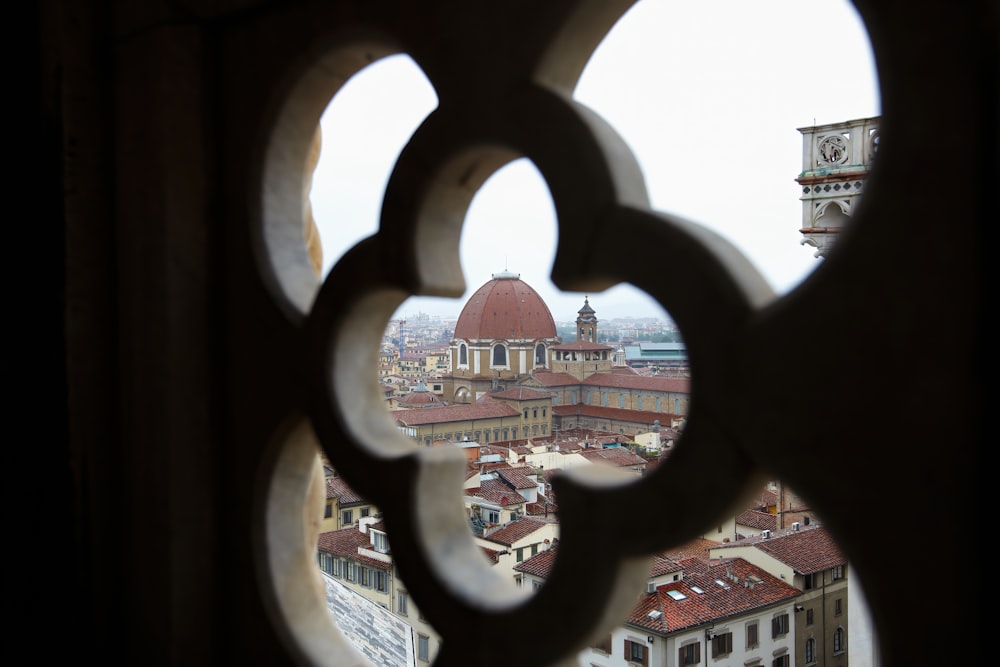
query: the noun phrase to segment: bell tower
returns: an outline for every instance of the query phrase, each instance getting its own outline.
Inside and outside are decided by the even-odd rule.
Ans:
[[[803,216],[801,232],[803,237],[799,243],[817,248],[813,256],[820,258],[825,256],[844,226],[852,216],[864,189],[864,183],[877,153],[880,117],[872,117],[825,125],[797,128],[803,136],[803,156],[802,173],[795,179],[802,187],[801,196]]]
[[[597,323],[596,312],[589,304],[589,296],[585,296],[585,302],[582,308],[578,312],[578,317],[576,321],[577,336],[577,340],[595,343],[597,342]]]

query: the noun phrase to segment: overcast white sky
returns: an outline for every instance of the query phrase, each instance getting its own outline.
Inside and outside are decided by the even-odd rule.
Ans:
[[[795,178],[801,170],[802,137],[796,128],[880,115],[880,105],[870,44],[855,9],[845,0],[702,0],[698,2],[642,0],[617,24],[593,56],[577,88],[576,97],[606,118],[630,146],[643,168],[653,207],[699,222],[724,234],[752,260],[779,293],[788,292],[818,265],[811,247],[800,245],[801,202]],[[325,270],[347,249],[377,229],[382,193],[393,163],[413,130],[437,104],[433,89],[410,58],[399,56],[376,62],[351,79],[333,100],[322,120],[325,149],[314,174],[311,201],[323,242]],[[475,196],[463,229],[460,247],[467,292],[460,300],[409,299],[396,316],[414,317],[418,312],[456,317],[468,296],[501,269],[516,272],[542,295],[557,321],[574,320],[584,295],[559,291],[548,279],[556,242],[554,210],[543,180],[530,162],[518,159],[495,174]],[[662,315],[663,311],[644,293],[624,284],[589,298],[599,317]],[[533,244],[530,256],[517,237],[538,236],[548,230],[548,244]],[[495,224],[510,230],[507,248],[486,231]]]

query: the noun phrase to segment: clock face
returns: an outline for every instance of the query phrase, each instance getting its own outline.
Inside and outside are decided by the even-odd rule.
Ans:
[[[842,135],[832,135],[824,138],[820,141],[818,148],[820,162],[828,164],[841,164],[846,162],[848,154],[847,145],[847,141]]]

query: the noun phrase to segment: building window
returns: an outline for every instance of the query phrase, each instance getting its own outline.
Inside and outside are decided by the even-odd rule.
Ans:
[[[547,415],[547,408],[543,407],[542,410],[542,416],[544,419]]]
[[[388,574],[384,571],[376,570],[374,574],[375,583],[374,587],[377,592],[388,593]]]
[[[507,364],[507,352],[505,346],[498,344],[493,347],[492,366],[501,366],[505,367]]]
[[[629,648],[628,661],[645,665],[645,646],[638,642],[628,641]]]
[[[782,615],[772,618],[772,638],[776,638],[789,632],[789,619],[788,614],[782,614]]]
[[[838,565],[833,567],[832,578],[835,582],[844,578],[844,569],[843,565]]]
[[[674,401],[674,413],[676,414],[680,414],[681,412],[681,402],[679,398],[675,398]]]
[[[333,502],[328,502],[325,506],[324,514],[324,518],[331,518],[333,514]]]
[[[459,347],[459,364],[462,366],[468,366],[468,354],[466,345],[463,342]]]
[[[775,658],[772,662],[772,667],[790,667],[790,656],[787,654]]]
[[[418,634],[417,651],[417,655],[418,659],[424,662],[429,662],[429,637],[426,635]]]
[[[537,344],[535,348],[535,366],[545,366],[545,348],[543,344]]]
[[[363,586],[367,588],[372,588],[372,571],[369,567],[360,566],[359,569],[360,580],[359,583]]]
[[[366,507],[360,509],[360,517],[362,518],[369,517],[370,515],[370,508]]]
[[[811,608],[806,610],[806,626],[810,626],[814,624],[814,610]]]
[[[539,409],[535,408],[533,410],[533,418],[536,419],[538,418],[538,410]]]
[[[397,593],[397,614],[403,616],[408,616],[408,596],[405,591],[399,590]]]
[[[625,396],[622,392],[622,394],[619,394],[619,408],[624,408],[625,406]]]
[[[523,417],[526,421],[529,417],[528,416],[528,412],[529,412],[528,408],[525,408],[523,413]]]
[[[758,622],[754,621],[746,624],[746,649],[752,649],[759,646]]]
[[[357,577],[357,565],[352,561],[346,561],[344,570],[347,581],[355,582]]]
[[[516,552],[516,562],[522,562],[523,560],[524,553],[524,549],[522,548],[517,548],[515,554]]]
[[[838,616],[842,614],[842,599],[838,598],[834,600],[834,616]]]
[[[612,636],[609,632],[609,634],[605,636],[595,644],[591,647],[605,654],[610,655],[612,651]]]
[[[816,662],[816,641],[813,637],[807,640],[805,646],[805,661],[808,665]]]
[[[845,649],[844,646],[844,630],[842,627],[838,627],[835,631],[833,637],[833,650],[834,654],[842,653]]]
[[[343,510],[341,520],[342,526],[348,526],[353,524],[353,510]]]
[[[332,575],[334,558],[328,553],[322,553],[322,551],[319,555],[320,568],[324,572]]]
[[[678,664],[682,666],[687,665],[691,665],[700,663],[700,643],[694,642],[681,647],[679,650]]]
[[[712,638],[712,657],[715,658],[726,655],[732,652],[732,632],[726,632],[728,633],[718,634]]]
[[[816,586],[816,574],[815,573],[811,574],[806,574],[804,577],[804,590],[813,590]]]
[[[500,514],[498,510],[487,510],[486,515],[486,519],[488,523],[493,523],[495,524],[500,522]]]

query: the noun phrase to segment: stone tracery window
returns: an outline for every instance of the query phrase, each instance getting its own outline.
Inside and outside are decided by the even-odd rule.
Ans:
[[[497,344],[492,348],[492,366],[505,366],[509,363],[508,352],[505,346]],[[747,304],[735,303],[729,303],[728,306],[724,306],[723,308],[733,308],[734,312],[738,311]],[[466,363],[468,362],[466,349],[464,345],[460,347],[460,361]],[[446,131],[437,130],[442,133],[437,136],[441,143],[447,144],[447,139],[448,135]],[[346,410],[348,418],[355,418],[358,413],[359,415],[362,411],[356,411]],[[598,163],[605,159],[603,155],[600,151],[595,151],[595,153],[601,153],[601,157],[597,157],[591,156],[591,159]],[[539,108],[549,108],[544,106],[550,102],[544,99],[535,101],[539,104]],[[616,167],[621,167],[624,172],[628,172],[632,165],[613,165]],[[593,139],[587,132],[581,129],[580,132],[583,137]],[[598,228],[602,225],[592,221],[588,222],[585,219],[583,224],[587,224],[596,225]],[[360,423],[357,431],[362,432],[366,429],[361,428],[366,424]],[[431,269],[425,269],[428,273],[428,275],[433,275],[434,271]],[[419,245],[420,239],[416,238],[414,243],[415,247]],[[545,167],[546,165],[545,160],[540,160],[540,163]],[[638,398],[641,410],[642,396]],[[544,147],[537,149],[544,153],[545,151]],[[645,493],[654,495],[656,494],[647,490]],[[349,437],[345,439],[350,442],[353,438]],[[524,428],[525,434],[527,436],[527,427]],[[433,155],[434,151],[430,149],[429,153]],[[573,119],[573,113],[568,116]],[[536,348],[536,355],[538,354],[538,350]],[[589,359],[590,355],[588,353],[587,358]],[[550,164],[548,168],[552,168]],[[477,359],[477,367],[478,365],[478,357]],[[355,433],[351,433],[352,437]],[[575,360],[575,353],[573,356]],[[433,124],[431,126],[433,130]],[[640,202],[642,205],[644,202]]]

